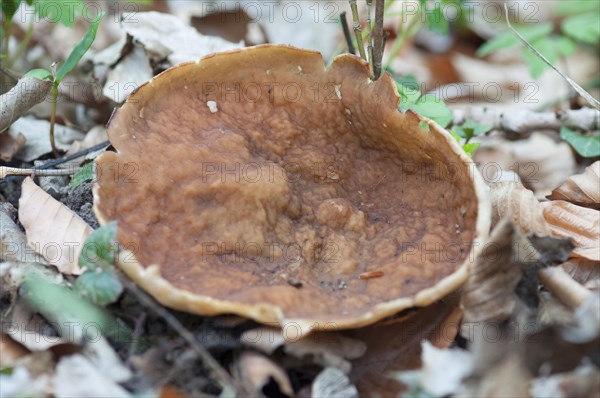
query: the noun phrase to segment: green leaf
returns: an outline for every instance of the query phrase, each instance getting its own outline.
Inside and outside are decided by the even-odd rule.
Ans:
[[[120,341],[129,339],[130,331],[126,328],[104,309],[82,299],[67,287],[53,283],[37,273],[33,272],[27,274],[21,288],[24,297],[34,311],[38,312],[62,329],[58,332],[64,336],[74,338],[72,328],[80,327],[83,333],[91,334],[90,338],[97,338],[96,334],[100,331],[104,335]]]
[[[4,20],[7,21],[12,20],[12,19],[19,7],[21,2],[21,0],[2,0],[2,2],[1,9],[4,16]]]
[[[500,50],[518,46],[522,44],[512,31],[508,30],[483,44],[477,51],[478,56],[483,57]],[[531,26],[520,27],[516,29],[528,42],[531,42],[548,35],[553,31],[553,27],[552,23],[544,23],[542,24],[538,24]]]
[[[600,39],[600,16],[598,12],[589,12],[584,14],[574,15],[563,20],[561,24],[561,30],[567,35],[578,41],[590,44],[597,46]]]
[[[566,127],[562,127],[560,131],[560,136],[572,146],[579,155],[588,158],[596,157],[600,156],[600,134],[596,134],[592,136],[585,135],[570,129]]]
[[[404,110],[408,109],[416,103],[421,96],[420,86],[416,80],[413,76],[408,75],[400,77],[396,81],[396,85],[401,98],[400,105],[400,109]]]
[[[465,123],[459,126],[454,126],[451,131],[453,133],[457,136],[466,140],[467,142],[474,137],[484,134],[488,132],[492,129],[492,126],[484,125],[472,120],[466,120]]]
[[[87,298],[94,303],[100,305],[106,305],[115,302],[123,291],[123,286],[116,276],[100,267],[98,263],[108,266],[114,266],[118,252],[118,244],[116,234],[116,222],[111,222],[96,230],[86,239],[79,258],[79,263],[86,271],[79,276],[75,284],[75,289],[82,297]]]
[[[565,57],[569,56],[575,52],[576,48],[576,44],[570,38],[563,36],[559,36],[556,41],[556,45],[559,53],[561,56]]]
[[[558,50],[556,42],[553,38],[542,38],[529,43],[537,50],[553,65],[557,63],[558,59]],[[528,48],[523,49],[523,56],[524,60],[529,67],[530,75],[535,79],[539,78],[542,74],[549,66]]]
[[[14,368],[12,367],[0,367],[0,375],[5,375],[9,376],[13,374]]]
[[[52,81],[53,77],[51,72],[45,69],[32,69],[23,76],[28,77],[30,77],[35,78],[39,80],[47,80]]]
[[[34,0],[32,1],[28,1],[28,4],[33,5],[35,12],[39,19],[44,19],[52,23],[59,23],[69,27],[73,27],[77,17],[83,8],[84,3],[80,0]]]
[[[409,108],[411,109],[419,114],[435,121],[443,127],[447,126],[453,118],[453,116],[451,112],[444,102],[435,96],[430,94],[426,94],[419,98],[419,100],[412,106]]]
[[[101,13],[91,22],[86,33],[81,41],[76,46],[70,54],[65,62],[58,70],[55,79],[55,85],[58,85],[63,80],[65,76],[75,68],[81,59],[91,46],[95,39],[97,30],[105,13]]]
[[[92,271],[98,269],[97,262],[101,262],[108,265],[114,265],[118,255],[118,247],[116,222],[113,221],[95,230],[86,240],[81,251],[79,259],[79,265]]]
[[[94,167],[94,163],[92,162],[87,164],[78,172],[73,176],[69,184],[70,188],[75,188],[85,181],[93,179]]]
[[[583,14],[589,12],[596,12],[600,11],[600,2],[593,0],[571,0],[567,1],[562,1],[556,2],[556,6],[554,9],[555,13],[560,16],[578,14]]]
[[[99,268],[94,269],[96,270],[83,272],[77,279],[75,283],[75,290],[81,297],[85,298],[98,305],[104,306],[116,302],[123,291],[123,286],[116,276]]]
[[[480,145],[480,143],[467,143],[463,145],[462,144],[462,148],[469,157],[472,157],[475,151]]]

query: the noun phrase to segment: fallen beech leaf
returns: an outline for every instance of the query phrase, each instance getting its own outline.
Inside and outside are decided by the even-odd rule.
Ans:
[[[576,163],[570,146],[565,142],[556,143],[552,138],[540,133],[533,133],[529,139],[510,143],[510,147],[517,160],[518,164],[514,167],[516,172],[519,174],[524,185],[533,189],[537,198],[543,198],[550,193],[552,189],[567,179],[575,170]]]
[[[278,385],[279,391],[288,396],[293,396],[294,394],[290,381],[285,371],[274,362],[265,356],[256,352],[250,351],[246,351],[241,354],[238,363],[238,370],[241,376],[241,380],[247,391],[258,396],[263,393],[263,388],[267,386],[272,380]]]
[[[282,345],[284,352],[298,358],[312,357],[313,362],[325,367],[330,366],[338,368],[347,373],[352,368],[349,361],[360,357],[366,352],[366,346],[362,341],[334,332],[315,332],[300,339],[295,328],[284,329],[264,327],[260,327],[244,332],[240,339],[246,344],[268,354],[272,353]]]
[[[139,43],[144,46],[145,50],[158,59],[167,59],[172,66],[184,62],[198,59],[208,54],[243,47],[243,42],[232,43],[217,37],[201,35],[199,32],[176,17],[168,14],[151,11],[149,12],[136,12],[135,23],[121,24],[122,28]]]
[[[45,154],[52,152],[51,145],[46,132],[48,132],[50,123],[45,120],[28,117],[22,117],[13,123],[7,132],[16,139],[22,134],[26,139],[24,146],[20,152],[16,154],[16,157],[24,161],[32,161]],[[84,135],[78,130],[62,125],[55,125],[55,136],[57,148],[64,151],[68,150],[70,146],[74,141],[83,139]]]
[[[600,263],[581,258],[573,258],[568,261],[560,265],[573,279],[579,283],[584,285],[591,281],[600,280]]]
[[[351,337],[362,340],[366,344],[367,350],[364,355],[352,361],[352,370],[350,374],[350,379],[356,386],[362,396],[370,396],[393,397],[405,390],[405,386],[399,381],[388,376],[390,372],[394,372],[418,368],[421,364],[421,343],[425,338],[438,348],[446,348],[454,341],[462,312],[457,308],[458,296],[454,295],[425,308],[421,308],[411,317],[404,321],[391,324],[382,322],[358,330],[343,332]]]
[[[485,321],[501,321],[506,319],[512,314],[517,302],[517,297],[515,290],[522,276],[518,255],[522,250],[515,250],[515,239],[524,239],[507,219],[503,219],[492,232],[490,239],[486,244],[486,248],[477,259],[474,267],[464,288],[461,303],[465,313],[464,320],[466,324]]]
[[[584,173],[571,176],[560,186],[554,190],[547,199],[568,201],[581,206],[594,208],[595,209],[600,209],[600,161],[597,161],[585,169]]]
[[[78,275],[82,271],[78,264],[78,258],[86,238],[93,230],[76,214],[42,190],[28,176],[22,184],[22,192],[19,202],[19,219],[26,232],[28,245],[41,255],[51,264],[57,267],[61,273]]]
[[[26,140],[25,136],[19,133],[16,138],[8,134],[0,134],[0,160],[7,162],[11,160],[16,153],[24,147]]]
[[[541,235],[550,235],[550,229],[544,218],[543,210],[539,202],[535,197],[532,191],[525,188],[521,183],[513,182],[499,182],[491,184],[490,189],[490,194],[492,201],[492,227],[496,225],[502,218],[509,217],[513,224],[518,225],[524,233],[532,232]]]
[[[562,237],[572,238],[576,247],[572,252],[572,256],[579,257],[594,261],[600,261],[600,211],[575,205],[565,201],[558,200],[556,201],[541,203],[544,209],[544,217],[550,226],[551,232],[555,235]]]

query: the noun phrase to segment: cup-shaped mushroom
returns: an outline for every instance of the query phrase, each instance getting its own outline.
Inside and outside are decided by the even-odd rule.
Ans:
[[[139,88],[112,117],[107,132],[116,152],[105,152],[97,161],[98,182],[94,193],[96,213],[101,224],[116,220],[122,252],[118,266],[162,304],[176,309],[204,315],[234,313],[262,322],[295,325],[302,334],[309,330],[350,328],[369,324],[409,307],[427,305],[461,285],[488,231],[490,212],[485,185],[473,164],[449,134],[437,124],[410,111],[405,113],[398,110],[399,96],[389,74],[371,82],[368,64],[353,55],[339,55],[327,69],[319,53],[283,46],[266,45],[217,54],[169,69]]]

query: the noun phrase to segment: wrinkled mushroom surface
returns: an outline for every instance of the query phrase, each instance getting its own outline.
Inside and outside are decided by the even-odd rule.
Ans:
[[[162,303],[171,307],[199,314],[237,313],[262,322],[296,322],[306,328],[332,329],[365,325],[412,305],[426,305],[460,285],[489,225],[489,209],[483,184],[471,161],[442,127],[411,112],[404,114],[397,109],[399,99],[393,81],[387,75],[372,83],[367,65],[357,57],[342,54],[326,69],[319,53],[282,46],[266,45],[217,54],[170,69],[139,88],[113,116],[107,132],[118,153],[105,153],[98,159],[98,184],[95,190],[95,210],[101,223],[118,220],[118,239],[125,249],[119,266]]]

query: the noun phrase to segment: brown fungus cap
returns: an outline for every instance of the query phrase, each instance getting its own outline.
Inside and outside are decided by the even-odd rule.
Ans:
[[[412,112],[403,113],[398,110],[399,97],[392,79],[387,75],[372,83],[367,63],[352,55],[339,55],[328,69],[319,53],[285,46],[266,45],[217,54],[169,69],[138,89],[113,116],[107,132],[117,153],[107,152],[97,160],[98,183],[95,189],[95,210],[101,224],[117,219],[119,243],[124,247],[118,266],[162,304],[176,309],[204,315],[234,313],[262,322],[293,326],[292,334],[317,329],[359,328],[409,307],[427,305],[461,285],[489,227],[490,211],[485,186],[473,163],[441,126]]]

